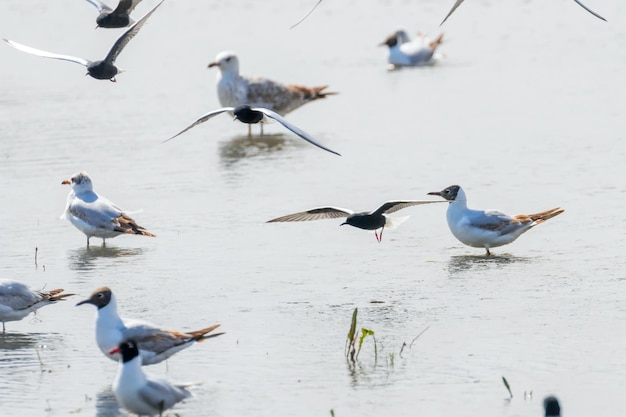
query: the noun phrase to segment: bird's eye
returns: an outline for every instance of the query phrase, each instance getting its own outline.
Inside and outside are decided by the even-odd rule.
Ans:
[[[450,189],[447,189],[444,191],[446,194],[450,194]]]
[[[226,58],[226,62],[229,62],[231,59],[231,57],[227,57],[229,58]]]
[[[99,297],[97,298],[103,298],[104,296],[104,294],[103,293],[99,293],[97,296]]]

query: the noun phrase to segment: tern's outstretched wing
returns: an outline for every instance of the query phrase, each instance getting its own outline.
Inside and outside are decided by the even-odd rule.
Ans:
[[[88,2],[98,9],[99,12],[103,12],[103,11],[107,12],[111,12],[113,9],[112,10],[109,6],[98,0],[87,0]]]
[[[587,11],[596,17],[604,21],[606,21],[607,20],[595,12],[590,9],[578,0],[574,0],[575,2]]]
[[[453,6],[449,12],[440,24],[440,26],[442,25],[461,4],[464,1],[462,0],[456,0],[455,4]]]
[[[404,208],[419,205],[425,204],[447,202],[445,201],[434,201],[412,200],[395,200],[393,201],[388,201],[375,210],[372,214],[377,215],[387,213],[392,213],[400,210]]]
[[[346,217],[354,213],[352,210],[335,207],[319,207],[296,213],[287,215],[267,221],[267,223],[272,222],[286,222],[307,221],[325,219],[329,219]]]
[[[221,109],[214,110],[203,115],[190,125],[175,135],[164,141],[161,143],[164,143],[171,140],[199,124],[203,123],[208,120],[222,113],[227,112],[231,112],[235,109],[232,107],[219,108]]]
[[[65,55],[57,54],[41,50],[24,45],[7,39],[3,39],[6,43],[16,49],[26,53],[38,56],[47,58],[63,60],[77,63],[81,65],[86,66],[91,62],[82,58]]]

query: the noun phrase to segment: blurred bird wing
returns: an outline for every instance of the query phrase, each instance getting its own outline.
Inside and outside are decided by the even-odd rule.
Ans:
[[[272,222],[285,222],[308,221],[324,219],[330,219],[346,217],[355,213],[352,210],[335,207],[321,207],[310,209],[305,211],[287,215],[267,221],[267,223]]]
[[[385,213],[393,213],[407,207],[418,205],[435,203],[448,202],[446,201],[439,201],[417,200],[395,200],[391,201],[388,201],[375,210],[372,214],[378,215]]]
[[[116,59],[125,47],[130,41],[139,31],[143,25],[154,11],[162,4],[164,0],[161,0],[158,4],[143,17],[138,21],[131,25],[117,40],[112,47],[107,55],[104,60],[111,63],[114,63]]]
[[[440,25],[441,26],[461,4],[464,1],[462,0],[456,0],[455,4],[453,6],[449,12],[443,20]]]
[[[576,3],[591,14],[600,19],[604,21],[606,21],[606,19],[590,9],[578,0],[574,0]]]
[[[211,111],[203,115],[190,125],[175,135],[164,141],[161,143],[164,143],[171,140],[185,132],[198,125],[205,122],[210,119],[222,113],[226,112],[230,112],[234,111],[234,107],[226,107]]]
[[[98,0],[87,0],[88,2],[97,8],[99,12],[103,12],[103,11],[107,12],[111,12],[112,10],[109,6]]]
[[[308,142],[320,148],[336,155],[341,156],[339,153],[332,150],[320,144],[307,133],[302,130],[296,126],[290,123],[285,119],[277,113],[271,110],[262,107],[252,108],[252,110],[256,111],[260,111],[268,117],[277,121],[281,124],[286,128]]]
[[[141,1],[142,0],[120,0],[114,12],[114,13],[119,14],[130,14],[134,9]]]
[[[65,55],[57,54],[41,50],[24,45],[11,40],[4,39],[6,43],[16,49],[26,53],[38,56],[47,58],[63,60],[77,63],[86,66],[91,62],[82,58]]]

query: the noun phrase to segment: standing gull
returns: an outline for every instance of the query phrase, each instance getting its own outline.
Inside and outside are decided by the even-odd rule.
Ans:
[[[81,172],[72,176],[71,180],[63,180],[62,184],[71,185],[72,188],[68,194],[66,208],[61,217],[68,220],[87,236],[87,247],[91,236],[102,238],[104,246],[106,238],[112,238],[124,234],[130,234],[154,237],[156,236],[137,224],[133,219],[115,204],[94,192],[92,182],[87,172]]]
[[[440,25],[442,25],[461,4],[465,0],[456,0],[454,4],[449,12],[443,20]],[[578,0],[574,0],[577,4],[596,17],[604,21],[606,21],[606,19],[601,16],[587,7],[582,2]]]
[[[139,31],[143,25],[153,12],[161,5],[163,0],[141,19],[128,28],[115,42],[107,55],[103,60],[91,61],[81,58],[53,53],[26,46],[8,39],[4,39],[7,44],[20,51],[42,57],[63,60],[77,63],[86,67],[88,71],[86,75],[89,75],[94,78],[104,80],[116,81],[115,76],[122,71],[114,65],[117,58],[124,48]]]
[[[97,27],[110,28],[121,28],[129,26],[130,24],[134,22],[130,15],[134,9],[142,0],[120,0],[115,10],[99,0],[86,0],[98,9],[99,14],[96,19]]]
[[[561,208],[554,208],[543,212],[532,214],[521,214],[510,216],[495,210],[475,210],[467,208],[467,198],[462,188],[457,185],[453,185],[441,191],[427,194],[441,196],[450,203],[447,210],[447,221],[452,234],[461,242],[468,246],[486,248],[486,255],[491,255],[490,248],[501,246],[511,243],[528,230],[564,212]]]
[[[352,210],[329,206],[310,209],[305,211],[287,215],[267,221],[267,223],[274,222],[286,222],[309,221],[313,220],[341,218],[346,217],[346,221],[340,225],[350,225],[361,229],[370,230],[374,230],[376,241],[381,242],[384,228],[394,228],[407,219],[409,217],[391,218],[386,215],[400,210],[407,207],[424,204],[439,203],[435,201],[397,200],[398,201],[388,201],[372,212],[362,212],[356,213]]]
[[[117,360],[119,356],[110,354],[110,350],[123,341],[130,339],[135,340],[138,344],[143,365],[149,365],[159,363],[180,351],[206,339],[222,335],[223,333],[208,334],[221,325],[216,324],[200,330],[187,332],[166,330],[145,321],[123,319],[118,315],[116,298],[110,288],[104,287],[95,290],[88,299],[81,301],[76,305],[91,304],[97,307],[96,332],[96,341],[101,351],[112,360]]]
[[[48,291],[32,291],[26,285],[16,281],[4,280],[0,282],[0,320],[2,323],[2,332],[5,333],[5,322],[21,320],[29,314],[44,306],[54,303],[74,294],[62,293],[64,289],[56,289]]]
[[[439,35],[436,39],[432,41],[425,36],[420,34],[417,38],[411,41],[404,30],[399,30],[388,36],[379,46],[387,45],[389,49],[388,61],[393,67],[408,66],[422,66],[436,63],[435,54],[436,50],[442,42],[443,37],[443,33]]]
[[[137,344],[132,340],[128,340],[111,349],[109,353],[122,355],[117,375],[112,385],[113,392],[119,404],[124,408],[134,414],[151,416],[160,415],[165,411],[184,399],[191,397],[191,394],[184,385],[173,385],[164,379],[155,379],[147,376],[142,369]]]
[[[283,116],[307,103],[336,93],[323,91],[329,86],[309,87],[298,85],[285,85],[269,79],[248,77],[239,74],[239,61],[235,52],[225,51],[217,55],[214,62],[207,64],[209,68],[218,67],[220,71],[217,76],[217,90],[219,101],[223,107],[237,107],[243,105],[266,108]]]
[[[230,112],[234,114],[234,118],[246,124],[266,123],[270,119],[277,121],[286,128],[308,142],[322,149],[334,154],[341,156],[340,154],[318,143],[310,135],[294,125],[291,124],[276,112],[262,107],[251,107],[247,105],[235,107],[226,107],[211,111],[205,114],[183,130],[163,142],[171,140],[197,125],[205,122],[213,117],[226,112]]]

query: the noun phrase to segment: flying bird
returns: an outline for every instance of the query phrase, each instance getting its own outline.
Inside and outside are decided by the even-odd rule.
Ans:
[[[102,80],[109,80],[115,83],[116,79],[115,76],[123,71],[115,66],[115,62],[118,56],[130,41],[139,31],[143,25],[153,12],[161,5],[163,0],[141,19],[128,28],[117,40],[113,45],[104,59],[96,61],[91,61],[82,58],[48,52],[27,46],[8,39],[3,39],[6,43],[16,49],[26,53],[46,58],[63,60],[73,62],[87,67],[87,74],[94,78]]]
[[[116,205],[104,197],[100,196],[93,191],[93,185],[90,177],[85,171],[73,175],[71,179],[62,181],[63,185],[72,185],[67,198],[66,209],[60,218],[69,220],[73,225],[87,236],[87,247],[89,247],[89,241],[91,237],[103,238],[103,246],[106,238],[113,238],[123,234],[132,234],[153,237],[157,236],[137,224],[131,217]]]
[[[340,224],[342,226],[347,224],[361,229],[370,230],[374,230],[376,241],[381,242],[384,228],[394,228],[407,219],[409,217],[395,218],[388,217],[386,214],[390,214],[407,207],[424,204],[439,203],[439,201],[393,200],[395,201],[388,201],[372,212],[357,212],[347,209],[329,206],[310,209],[305,211],[287,215],[267,221],[267,223],[276,222],[287,222],[308,221],[324,219],[346,218],[345,222]]]
[[[528,230],[564,212],[561,208],[554,208],[543,212],[532,214],[521,214],[510,216],[495,210],[475,210],[467,208],[467,199],[465,193],[459,185],[453,185],[439,192],[429,192],[428,195],[436,195],[442,197],[450,203],[447,210],[447,221],[452,234],[461,242],[468,246],[486,248],[486,255],[491,255],[490,249],[511,243]]]
[[[251,107],[247,105],[235,107],[226,107],[211,111],[203,115],[193,123],[175,135],[164,141],[165,142],[173,139],[197,125],[205,122],[213,117],[226,112],[233,113],[235,119],[247,124],[266,123],[269,119],[277,121],[286,128],[308,142],[322,149],[334,154],[341,156],[340,154],[324,146],[319,143],[307,133],[296,126],[290,123],[277,113],[268,109],[260,107]]]
[[[329,95],[338,93],[322,91],[329,86],[309,87],[298,85],[287,85],[265,78],[244,76],[239,74],[239,61],[237,55],[230,51],[223,51],[216,56],[215,61],[208,64],[209,68],[218,67],[220,71],[217,76],[217,87],[218,99],[223,107],[237,107],[243,105],[249,105],[253,107],[259,107],[271,110],[283,116],[309,102],[324,98]]]
[[[99,0],[86,0],[98,9],[99,14],[96,19],[97,27],[108,28],[122,28],[128,26],[134,22],[130,15],[134,9],[142,0],[120,0],[115,10]]]
[[[465,0],[456,0],[452,8],[443,20],[440,25],[440,27],[461,4]],[[606,21],[606,19],[590,9],[581,2],[578,0],[574,0],[575,2],[587,11],[596,17],[604,21]]]
[[[443,33],[439,35],[436,39],[432,41],[422,34],[412,41],[404,30],[399,30],[388,36],[379,46],[388,45],[388,63],[395,67],[408,66],[422,66],[432,64],[436,62],[435,55],[436,50],[443,40]]]
[[[112,355],[117,354],[122,355],[117,375],[112,385],[113,392],[119,404],[130,412],[141,416],[146,415],[150,416],[161,415],[176,404],[185,399],[191,397],[191,393],[185,385],[174,385],[163,379],[155,379],[148,376],[142,371],[138,348],[135,341],[128,340],[111,349],[109,353]]]
[[[208,334],[221,325],[217,324],[195,331],[177,331],[167,330],[145,321],[124,319],[119,316],[117,308],[117,300],[111,289],[107,287],[102,287],[95,290],[88,299],[78,302],[77,306],[88,304],[94,305],[97,309],[96,329],[96,341],[101,351],[112,360],[117,360],[119,356],[110,354],[110,350],[125,340],[132,339],[138,344],[142,365],[149,365],[158,363],[185,349],[198,342],[224,334],[220,333]]]
[[[62,288],[46,291],[34,291],[30,289],[24,284],[16,281],[8,280],[4,280],[0,282],[0,320],[2,323],[2,332],[5,333],[5,322],[14,321],[18,321],[26,317],[26,316],[42,307],[65,299],[67,297],[75,294],[64,293]]]

